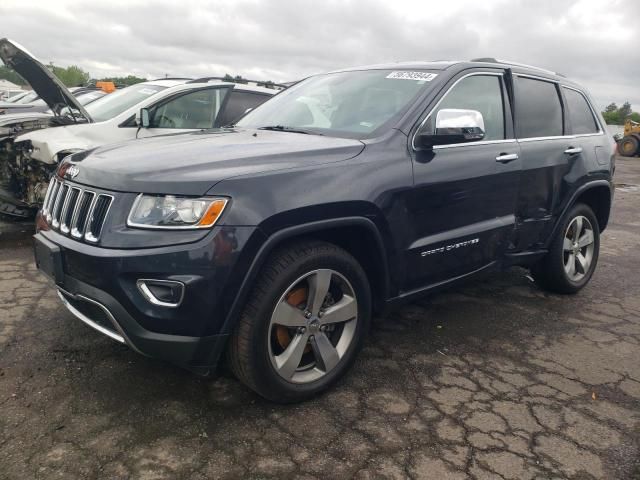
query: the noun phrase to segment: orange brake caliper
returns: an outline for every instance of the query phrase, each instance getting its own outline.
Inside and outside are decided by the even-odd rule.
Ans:
[[[292,307],[297,307],[307,301],[307,287],[300,287],[288,293],[286,300]],[[291,337],[288,328],[281,325],[276,325],[276,335],[278,343],[285,350],[291,341]],[[311,346],[308,344],[305,348],[305,353],[310,351]]]

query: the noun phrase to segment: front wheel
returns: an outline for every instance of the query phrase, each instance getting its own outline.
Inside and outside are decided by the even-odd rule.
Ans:
[[[552,292],[569,294],[578,292],[589,282],[595,270],[599,255],[600,235],[598,222],[591,208],[585,204],[576,204],[570,211],[552,242],[548,254],[536,265],[532,269],[532,274],[537,283],[542,287]]]
[[[295,244],[278,251],[267,262],[257,280],[250,298],[231,338],[227,356],[232,372],[245,384],[269,400],[286,403],[305,400],[325,390],[339,379],[353,362],[368,328],[371,314],[371,300],[368,280],[361,266],[348,252],[332,244],[321,242],[311,241]]]

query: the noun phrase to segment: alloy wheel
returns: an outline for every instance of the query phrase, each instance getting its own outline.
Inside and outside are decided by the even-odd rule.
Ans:
[[[285,380],[294,383],[309,383],[324,377],[336,367],[354,341],[358,316],[358,306],[355,292],[348,280],[338,272],[330,269],[318,269],[304,275],[291,284],[280,298],[273,311],[268,332],[269,354],[272,365],[277,373]]]
[[[563,244],[563,250],[564,268],[568,278],[574,282],[578,282],[584,278],[588,273],[592,263],[595,245],[593,227],[590,221],[584,216],[576,216],[569,224],[565,233]]]

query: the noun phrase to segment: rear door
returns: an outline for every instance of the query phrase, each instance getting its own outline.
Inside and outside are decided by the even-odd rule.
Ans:
[[[515,242],[515,249],[520,251],[535,250],[542,247],[552,228],[564,202],[575,187],[575,182],[586,174],[588,165],[595,162],[597,142],[587,138],[599,130],[584,98],[579,92],[561,87],[557,81],[518,73],[515,77],[515,125],[522,158],[523,173],[520,184],[517,208],[518,232]],[[574,118],[574,127],[570,118]]]
[[[456,109],[475,110],[482,114],[485,127],[485,136],[481,141],[434,146],[432,150],[418,151],[414,153],[414,188],[408,203],[408,213],[412,226],[406,251],[409,276],[406,289],[415,289],[467,274],[491,264],[506,250],[514,225],[514,214],[520,171],[519,150],[513,134],[510,104],[504,79],[505,71],[496,69],[463,74],[454,81],[425,119],[421,128],[433,128],[433,119],[441,109]]]
[[[568,128],[573,140],[570,144],[575,151],[572,155],[577,159],[581,160],[586,171],[608,170],[611,150],[611,141],[605,134],[597,119],[594,109],[584,93],[573,87],[562,85],[561,90],[566,110]]]

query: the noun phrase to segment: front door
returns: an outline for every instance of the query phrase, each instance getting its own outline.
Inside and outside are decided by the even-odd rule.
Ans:
[[[476,72],[458,78],[427,117],[420,129],[433,129],[438,111],[445,109],[462,109],[479,111],[483,116],[485,136],[481,141],[436,146],[431,150],[414,152],[414,188],[407,208],[413,230],[406,250],[408,277],[405,290],[418,289],[467,274],[492,264],[506,249],[515,224],[514,214],[521,168],[518,145],[514,138],[508,97],[502,71]]]
[[[224,99],[228,92],[228,88],[214,87],[216,88],[206,88],[193,91],[173,97],[149,108],[150,116],[149,128],[140,128],[136,138],[142,138],[172,133],[176,133],[213,128],[217,117],[224,103]]]

